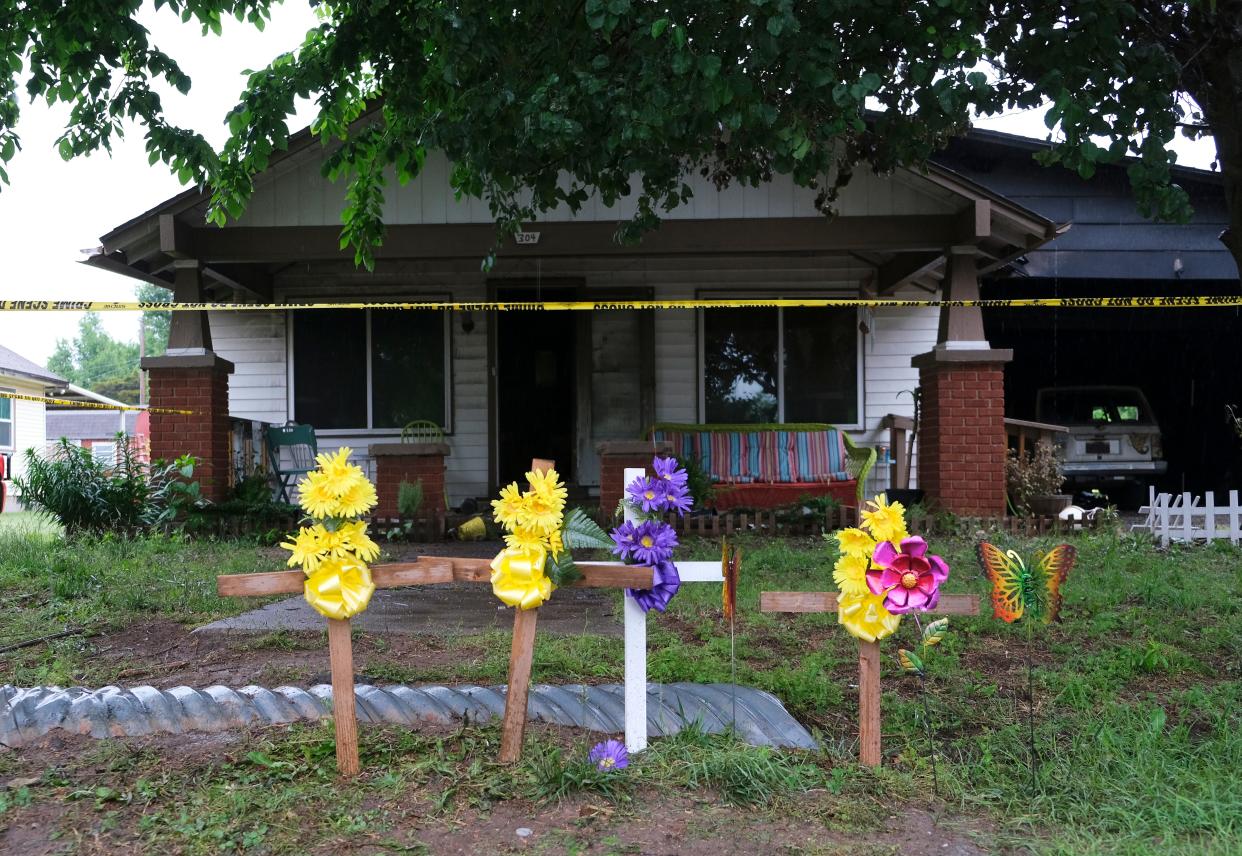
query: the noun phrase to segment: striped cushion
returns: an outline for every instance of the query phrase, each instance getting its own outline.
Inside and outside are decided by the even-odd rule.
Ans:
[[[835,429],[808,431],[759,430],[753,431],[679,431],[657,428],[652,435],[653,439],[670,442],[676,456],[694,458],[714,482],[733,484],[762,483],[807,483],[851,480],[846,468],[846,448],[841,433]]]

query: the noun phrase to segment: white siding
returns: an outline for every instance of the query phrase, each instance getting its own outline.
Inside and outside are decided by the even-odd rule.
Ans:
[[[345,182],[329,182],[320,175],[322,150],[317,147],[258,176],[254,195],[244,215],[229,226],[339,225],[344,200]],[[814,201],[817,191],[796,186],[789,175],[774,175],[771,181],[752,187],[735,183],[718,190],[712,181],[695,172],[683,178],[693,191],[692,200],[664,215],[668,219],[707,219],[817,217]],[[428,154],[422,175],[402,187],[389,169],[383,211],[386,224],[490,223],[494,220],[486,202],[470,197],[456,198],[449,181],[450,165],[441,153]],[[904,169],[881,177],[864,168],[857,171],[834,205],[840,215],[935,214],[955,211],[963,207],[960,198],[923,177]],[[641,183],[637,175],[629,181],[633,191],[610,208],[593,194],[576,214],[563,205],[537,218],[542,222],[623,220],[633,216]]]
[[[698,353],[695,312],[691,310],[656,311],[654,320],[655,342],[655,397],[656,421],[690,423],[697,421],[698,397]],[[670,299],[686,299],[694,297],[693,288],[683,286],[661,291],[660,297]]]
[[[232,416],[257,420],[279,425],[287,421],[287,364],[285,331],[286,321],[284,312],[244,311],[240,312],[213,312],[209,314],[213,348],[217,354],[234,364],[234,371],[229,380],[229,411]]]
[[[14,439],[13,448],[1,450],[12,455],[13,472],[6,472],[6,477],[24,476],[26,471],[25,460],[25,450],[32,449],[41,454],[47,449],[45,406],[41,403],[18,400],[12,400]],[[0,375],[0,388],[15,390],[18,394],[40,396],[44,394],[43,384],[33,384],[27,380]],[[12,491],[14,486],[7,484],[7,488]]]

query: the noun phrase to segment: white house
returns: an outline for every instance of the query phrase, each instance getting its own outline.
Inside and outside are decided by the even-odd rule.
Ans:
[[[66,381],[39,365],[0,345],[0,456],[5,459],[5,488],[9,498],[16,498],[10,479],[15,475],[23,475],[25,471],[24,452],[27,448],[41,453],[46,447],[45,408],[44,403],[7,397],[4,392],[42,398],[48,386],[63,386]]]
[[[1006,355],[989,350],[977,311],[922,308],[741,309],[559,312],[313,310],[177,313],[168,357],[150,360],[153,404],[186,404],[187,377],[202,394],[192,404],[223,435],[228,429],[221,413],[276,424],[312,423],[322,445],[346,444],[361,450],[397,440],[404,423],[423,419],[442,426],[447,447],[445,485],[451,502],[490,494],[538,456],[556,458],[572,482],[590,494],[601,488],[600,441],[639,438],[652,423],[832,423],[865,445],[885,442],[880,422],[889,413],[910,415],[921,372],[1001,365]],[[451,300],[592,300],[826,296],[977,297],[977,278],[1056,236],[1055,224],[941,167],[879,175],[861,170],[843,191],[832,219],[815,210],[815,193],[778,174],[762,186],[718,188],[695,173],[684,177],[695,195],[636,247],[614,242],[615,226],[634,212],[625,199],[612,208],[593,198],[577,214],[556,210],[502,248],[493,271],[479,269],[496,233],[484,202],[453,196],[446,159],[429,155],[421,177],[405,186],[389,181],[384,208],[387,233],[373,273],[357,268],[338,242],[345,189],[320,175],[325,148],[304,133],[257,180],[246,216],[224,228],[204,225],[207,195],[190,190],[109,231],[88,263],[174,288],[177,299],[256,303]],[[152,417],[152,454],[161,458],[195,450],[209,484],[227,464],[223,440],[199,447],[175,416]],[[980,423],[987,440],[980,460],[1004,458],[1000,410]],[[227,403],[212,404],[213,372],[227,378]],[[934,405],[924,426],[924,445],[939,436]],[[942,478],[923,468],[921,482],[937,491]],[[966,415],[945,410],[945,431]],[[928,462],[935,469],[956,454],[950,450]],[[985,399],[1003,394],[984,381]],[[930,355],[926,368],[911,364],[917,355]],[[992,493],[979,503],[998,506]]]

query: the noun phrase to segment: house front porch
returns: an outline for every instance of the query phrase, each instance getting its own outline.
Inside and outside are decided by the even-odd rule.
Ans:
[[[389,227],[373,271],[360,270],[341,248],[335,220],[340,189],[319,179],[310,149],[294,151],[256,181],[256,196],[244,220],[224,228],[200,226],[205,199],[190,192],[110,232],[90,263],[172,286],[177,301],[213,300],[257,305],[245,311],[176,312],[168,357],[148,359],[153,404],[193,400],[196,417],[153,417],[153,455],[193,452],[205,458],[209,493],[223,495],[218,420],[231,416],[277,424],[313,424],[321,448],[349,445],[365,461],[372,447],[400,443],[402,427],[417,420],[440,426],[446,448],[444,490],[449,507],[493,496],[499,486],[521,476],[532,457],[554,458],[584,503],[601,495],[601,443],[642,440],[655,423],[829,424],[865,447],[888,444],[887,415],[913,415],[913,391],[933,379],[944,406],[930,406],[921,445],[938,444],[928,467],[914,461],[915,478],[961,510],[1000,511],[1004,495],[978,485],[1003,478],[1002,387],[989,381],[976,396],[973,379],[1000,366],[1007,355],[988,349],[977,310],[939,310],[935,307],[827,308],[598,309],[591,311],[398,310],[379,307],[321,308],[332,303],[542,301],[583,300],[599,304],[635,300],[978,296],[978,277],[1053,235],[1053,225],[944,171],[861,176],[846,188],[834,220],[815,211],[813,194],[778,176],[762,188],[720,188],[693,178],[695,198],[636,246],[617,244],[614,223],[632,213],[591,202],[579,213],[557,212],[499,248],[492,270],[479,271],[496,233],[476,202],[455,200],[432,164],[415,189],[395,188]],[[954,487],[955,469],[971,473],[966,487]],[[984,466],[959,467],[966,454]]]

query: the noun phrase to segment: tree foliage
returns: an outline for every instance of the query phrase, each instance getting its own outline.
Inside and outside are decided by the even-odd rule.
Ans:
[[[78,336],[72,340],[58,339],[53,353],[47,364],[49,369],[72,383],[126,403],[138,401],[139,379],[139,350],[136,344],[113,339],[103,327],[100,317],[97,313],[86,313],[79,322]]]
[[[149,82],[158,78],[185,92],[191,81],[133,19],[140,2],[0,0],[1,36],[0,160],[13,156],[19,84],[32,97],[71,103],[74,113],[59,146],[66,158],[107,145],[130,118],[145,126],[151,161],[163,160],[185,181],[211,188],[210,221],[239,217],[253,190],[251,180],[289,140],[288,119],[298,98],[313,98],[319,111],[312,130],[333,145],[324,172],[348,182],[341,240],[366,265],[382,236],[381,210],[388,174],[405,183],[417,175],[429,150],[443,150],[454,165],[450,180],[458,193],[486,199],[503,235],[561,203],[575,209],[595,192],[607,203],[634,193],[638,211],[618,235],[633,240],[689,196],[685,175],[696,170],[718,182],[755,184],[781,172],[816,190],[825,211],[855,170],[917,166],[970,124],[971,117],[1044,105],[1054,144],[1039,157],[1089,177],[1099,164],[1125,161],[1140,210],[1151,216],[1183,220],[1189,212],[1186,194],[1170,180],[1175,133],[1215,133],[1234,225],[1231,250],[1242,255],[1242,0],[1017,2],[860,0],[721,0],[717,2],[598,0],[504,4],[479,0],[341,0],[320,4],[321,21],[297,48],[254,73],[227,121],[231,137],[217,154],[196,130],[169,125]],[[271,0],[156,0],[208,32],[228,13],[260,25],[268,18]]]

